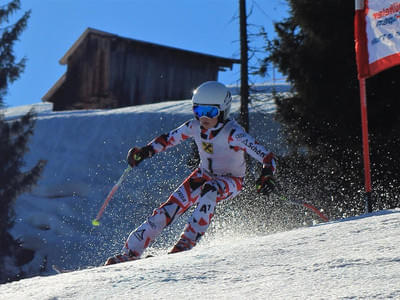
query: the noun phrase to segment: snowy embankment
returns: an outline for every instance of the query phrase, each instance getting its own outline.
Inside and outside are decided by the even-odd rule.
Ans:
[[[175,128],[192,117],[191,101],[186,100],[108,110],[90,110],[53,112],[48,104],[36,105],[38,112],[34,135],[29,143],[30,151],[25,157],[28,167],[32,167],[40,158],[48,161],[47,165],[37,187],[30,193],[20,196],[16,203],[16,223],[11,232],[15,238],[19,238],[25,247],[36,251],[33,261],[21,268],[25,273],[32,275],[44,275],[55,274],[50,265],[54,264],[69,268],[76,268],[91,265],[100,265],[109,256],[119,252],[129,232],[140,224],[191,172],[186,162],[193,156],[189,141],[145,161],[137,168],[133,170],[111,201],[102,219],[100,227],[93,227],[90,222],[96,215],[106,196],[127,165],[125,160],[126,154],[130,147],[144,145],[156,136]],[[264,144],[273,151],[284,148],[279,143],[279,126],[273,119],[275,107],[269,95],[259,95],[251,107],[250,121],[252,130],[256,127],[258,131],[254,135]],[[183,216],[174,226],[167,229],[150,251],[164,251],[171,246],[181,231],[187,217]],[[30,107],[22,107],[8,109],[5,115],[6,119],[11,120],[26,112]],[[234,97],[233,112],[237,113],[239,105],[238,97]],[[18,272],[19,268],[8,267],[11,273]]]
[[[243,236],[229,237],[200,245],[189,252],[172,255],[165,255],[133,262],[52,276],[31,278],[8,284],[0,285],[0,299],[169,299],[323,299],[400,299],[400,293],[400,210],[391,210],[364,216],[291,231],[256,237]]]
[[[268,235],[251,236],[252,228],[234,227],[241,221],[218,223],[218,213],[210,231],[197,247],[188,252],[174,255],[165,254],[182,229],[186,216],[165,231],[150,250],[156,257],[129,263],[51,276],[40,276],[11,283],[0,285],[0,299],[165,299],[176,298],[235,299],[338,299],[343,298],[400,299],[400,210],[392,210],[340,221]],[[24,247],[36,250],[34,260],[20,269],[31,275],[53,275],[52,263],[68,269],[100,264],[110,255],[119,251],[129,231],[139,225],[159,203],[165,200],[171,192],[190,172],[187,162],[191,156],[190,143],[185,143],[146,161],[132,172],[111,201],[98,228],[90,225],[110,189],[126,167],[125,156],[130,147],[143,145],[155,136],[172,129],[191,118],[191,101],[177,101],[111,110],[54,112],[46,105],[39,107],[35,133],[30,142],[30,151],[26,156],[27,167],[33,166],[38,159],[47,159],[48,163],[38,185],[32,192],[20,196],[16,203],[16,223],[11,233],[22,240]],[[270,97],[259,95],[259,99],[252,102],[250,118],[250,132],[262,143],[275,152],[282,153],[284,148],[279,137],[279,126],[274,120],[275,107]],[[9,109],[5,116],[9,121],[27,111],[28,107]],[[237,114],[239,103],[236,97],[233,109]],[[255,216],[244,216],[250,220]],[[246,212],[238,211],[235,216]]]

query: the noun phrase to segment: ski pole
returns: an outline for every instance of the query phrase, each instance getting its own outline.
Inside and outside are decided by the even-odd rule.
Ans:
[[[301,201],[295,201],[291,200],[286,197],[282,195],[279,196],[280,199],[288,202],[295,205],[302,206],[312,211],[320,217],[323,221],[328,222],[329,220],[330,219],[317,208],[313,205],[312,204]]]
[[[100,222],[99,221],[104,211],[115,192],[116,192],[124,180],[125,180],[129,173],[132,168],[131,166],[128,166],[124,171],[123,173],[116,184],[113,187],[106,198],[95,219],[93,220],[92,221],[92,225],[95,226],[99,226],[100,224]]]

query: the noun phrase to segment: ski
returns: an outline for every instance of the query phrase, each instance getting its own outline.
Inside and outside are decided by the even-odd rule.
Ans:
[[[85,268],[79,269],[65,269],[53,264],[52,267],[52,268],[57,274],[68,273],[77,271],[90,269],[98,267],[100,267],[103,265],[99,266],[90,266]]]
[[[291,200],[286,197],[282,195],[281,194],[280,198],[285,201],[286,201],[291,204],[301,206],[308,209],[309,210],[316,214],[319,218],[325,222],[329,222],[329,218],[319,209],[313,205],[307,202]]]
[[[292,204],[302,206],[312,211],[313,212],[323,220],[323,221],[328,222],[329,220],[329,218],[320,210],[313,205],[309,203],[304,202],[300,202],[288,201]]]
[[[52,267],[52,268],[57,274],[68,273],[78,271],[91,269],[100,267],[104,267],[105,265],[94,266],[90,266],[78,269],[68,269],[62,268],[57,265],[53,264]],[[155,257],[152,255],[146,255],[148,256],[144,257],[145,259]]]
[[[64,273],[68,273],[74,271],[73,269],[65,269],[61,268],[58,266],[53,264],[52,267],[53,270],[59,274]]]

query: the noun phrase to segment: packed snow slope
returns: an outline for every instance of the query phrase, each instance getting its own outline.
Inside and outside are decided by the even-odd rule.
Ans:
[[[21,270],[30,276],[55,274],[50,265],[55,264],[69,268],[75,268],[101,264],[111,255],[119,253],[129,232],[141,224],[152,211],[168,198],[169,194],[192,172],[187,163],[192,156],[192,149],[189,141],[143,162],[139,167],[134,169],[114,196],[103,216],[99,227],[93,227],[91,223],[109,192],[127,166],[125,159],[129,149],[134,146],[143,146],[157,136],[173,129],[192,118],[191,101],[187,100],[107,110],[89,110],[53,112],[50,104],[38,104],[33,106],[38,113],[34,134],[29,143],[30,150],[25,157],[27,168],[32,167],[40,158],[48,161],[42,176],[33,191],[18,197],[16,204],[16,222],[11,234],[23,242],[24,247],[35,250],[35,257],[29,264],[22,266]],[[256,138],[268,148],[276,152],[284,148],[279,137],[279,126],[274,120],[275,107],[270,95],[259,94],[250,107],[250,117],[251,131]],[[183,228],[188,216],[183,216],[177,223],[167,229],[150,251],[165,251],[172,246]],[[5,113],[5,118],[11,121],[29,110],[31,106],[8,109]],[[239,101],[235,96],[233,107],[233,115],[238,113]],[[17,273],[20,268],[14,268],[11,264],[7,266],[10,273]],[[224,230],[229,228],[221,225]]]
[[[0,299],[176,299],[344,299],[400,299],[400,210],[389,210],[373,214],[275,234],[260,236],[228,236],[206,244],[202,244],[188,252],[171,255],[163,255],[138,261],[44,277],[37,277],[7,284],[0,285]]]

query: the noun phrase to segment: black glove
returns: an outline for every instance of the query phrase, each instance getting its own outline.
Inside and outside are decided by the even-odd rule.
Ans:
[[[128,151],[127,157],[127,161],[130,166],[133,167],[137,166],[137,165],[145,159],[151,157],[154,153],[152,146],[146,146],[142,148],[140,148],[136,147],[132,148]]]
[[[261,193],[267,196],[276,191],[276,184],[275,179],[273,175],[273,171],[271,167],[263,167],[260,177],[257,179],[256,184],[256,189],[258,193]]]

